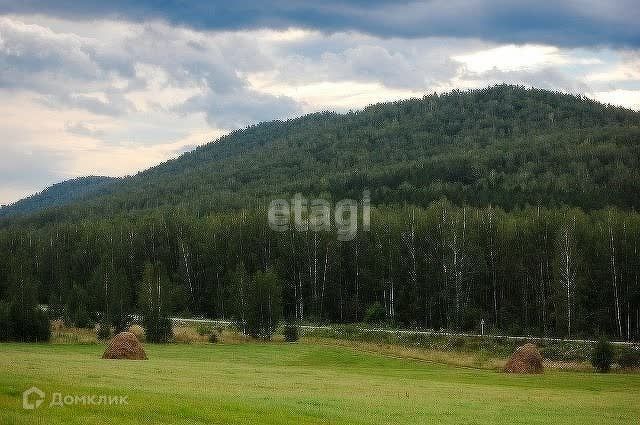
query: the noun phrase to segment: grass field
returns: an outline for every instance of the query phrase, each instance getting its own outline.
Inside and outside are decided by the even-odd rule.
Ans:
[[[146,345],[149,361],[118,361],[101,359],[102,345],[52,345],[0,344],[0,420],[2,424],[126,424],[149,423],[172,424],[436,424],[635,424],[640,423],[640,376],[631,374],[598,374],[550,371],[541,376],[511,376],[488,370],[455,367],[364,352],[352,348],[315,344],[246,343],[242,344],[192,344]],[[129,405],[76,405],[49,407],[53,392],[69,395],[127,395]],[[48,393],[40,409],[29,411],[22,409],[22,391],[34,385]]]

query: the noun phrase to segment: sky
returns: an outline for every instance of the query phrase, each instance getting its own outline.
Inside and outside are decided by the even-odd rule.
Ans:
[[[229,131],[265,120],[284,119],[320,110],[348,111],[379,102],[419,96],[428,93],[481,87],[504,82],[581,94],[603,102],[640,110],[640,1],[570,0],[543,1],[459,0],[398,1],[372,0],[306,2],[285,0],[192,2],[187,0],[37,1],[0,0],[0,204],[8,204],[62,180],[88,175],[122,176],[132,174],[214,140]]]

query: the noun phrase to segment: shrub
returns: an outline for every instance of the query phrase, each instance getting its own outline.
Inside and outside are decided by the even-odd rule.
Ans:
[[[282,308],[282,299],[281,295],[282,283],[277,274],[270,270],[263,272],[259,271],[252,277],[251,282],[247,290],[247,301],[245,319],[245,323],[246,333],[252,337],[270,340],[279,322]]]
[[[212,330],[209,326],[202,324],[198,324],[196,328],[196,330],[200,336],[204,336],[209,334],[213,331]]]
[[[128,329],[129,332],[133,333],[140,342],[146,341],[145,340],[145,334],[144,329],[141,325],[133,324],[135,325],[131,325]]]
[[[180,327],[176,327],[173,331],[173,335],[175,342],[191,344],[200,340],[201,336],[194,328],[186,326],[182,326]]]
[[[68,298],[66,305],[64,317],[65,323],[81,328],[91,328],[93,324],[87,307],[89,300],[87,292],[84,288],[74,285],[71,291],[69,291]]]
[[[51,326],[52,332],[57,333],[59,333],[63,331],[65,327],[64,321],[61,319],[51,320]],[[48,316],[51,317],[51,315]]]
[[[288,324],[286,325],[285,325],[283,330],[284,340],[287,342],[294,342],[298,341],[299,337],[299,330],[298,326],[292,324]]]
[[[620,367],[625,369],[640,368],[640,350],[631,348],[625,348],[620,351],[617,357],[617,362]]]
[[[106,340],[110,338],[111,338],[111,327],[108,320],[104,319],[105,320],[101,321],[97,328],[96,335],[99,340]]]
[[[127,330],[129,326],[131,319],[128,314],[124,313],[121,311],[117,311],[116,314],[111,314],[110,319],[112,325],[115,333],[119,333]]]
[[[5,330],[3,333],[7,340],[26,342],[44,342],[49,341],[51,334],[50,324],[49,319],[46,313],[36,306],[30,308],[22,305],[16,302],[10,305],[4,312],[0,313],[5,318],[0,320],[5,322]]]
[[[12,334],[12,325],[9,318],[9,311],[10,307],[8,303],[0,302],[0,341],[10,341]]]
[[[219,341],[218,336],[216,332],[212,332],[209,336],[208,339],[209,343],[216,343]]]
[[[46,342],[50,340],[51,336],[51,330],[49,318],[46,312],[37,307],[33,309],[31,317],[32,325],[32,336],[26,336],[25,340],[29,341],[40,342]]]
[[[173,332],[171,320],[167,317],[154,315],[148,315],[144,317],[143,322],[147,341],[154,343],[166,343],[172,338]]]
[[[380,302],[375,302],[368,307],[365,313],[364,317],[364,321],[368,323],[380,323],[384,322],[386,317],[384,309]]]
[[[614,356],[613,345],[607,340],[602,337],[594,347],[591,354],[591,363],[595,370],[600,373],[607,373],[610,369],[613,362]]]

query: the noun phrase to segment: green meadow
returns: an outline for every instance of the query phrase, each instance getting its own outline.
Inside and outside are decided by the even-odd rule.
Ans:
[[[2,424],[287,424],[597,424],[638,424],[640,420],[640,374],[607,374],[549,371],[540,376],[512,376],[491,370],[457,367],[361,351],[355,348],[301,342],[296,344],[272,343],[146,345],[148,361],[101,360],[103,345],[66,345],[0,344],[0,420]],[[127,405],[102,405],[74,404],[50,407],[53,392],[66,396],[99,395],[127,397]],[[35,385],[47,393],[45,401],[37,410],[23,410],[22,391]]]

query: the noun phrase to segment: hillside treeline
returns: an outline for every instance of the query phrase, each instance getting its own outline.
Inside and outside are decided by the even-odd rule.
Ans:
[[[403,326],[475,332],[484,318],[486,331],[566,337],[593,337],[604,334],[621,339],[640,339],[640,255],[640,214],[612,208],[585,212],[577,208],[528,208],[506,212],[500,208],[459,206],[440,200],[426,207],[409,206],[372,208],[370,232],[359,231],[353,241],[338,241],[335,232],[272,232],[264,209],[243,210],[199,217],[185,210],[159,209],[143,214],[53,224],[45,227],[11,226],[0,232],[0,299],[9,301],[27,287],[36,293],[40,303],[49,305],[49,314],[80,326],[88,326],[105,311],[116,326],[130,314],[151,310],[168,314],[234,318],[240,323],[257,310],[269,320],[282,316],[289,320],[342,323],[372,320]]]
[[[504,85],[484,89],[427,95],[421,98],[380,104],[344,114],[323,112],[288,120],[263,123],[234,132],[184,155],[131,177],[114,181],[66,208],[52,209],[25,220],[29,223],[43,224],[74,218],[106,217],[124,212],[173,207],[187,209],[200,216],[244,208],[258,208],[276,196],[303,193],[310,197],[357,198],[367,188],[376,204],[412,204],[426,207],[444,197],[459,205],[498,205],[507,210],[536,205],[551,207],[573,206],[588,210],[616,206],[622,208],[640,208],[640,113],[599,103],[586,98],[542,90]]]

